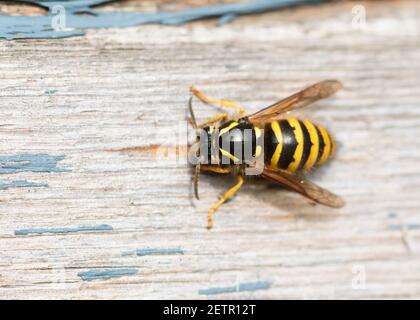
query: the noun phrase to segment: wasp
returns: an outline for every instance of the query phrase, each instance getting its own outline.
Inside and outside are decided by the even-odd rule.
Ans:
[[[317,203],[331,207],[338,208],[344,206],[344,201],[338,196],[303,177],[309,171],[324,164],[336,154],[336,143],[334,137],[323,127],[315,124],[311,121],[290,116],[289,112],[303,108],[319,100],[331,96],[343,86],[336,80],[325,80],[310,86],[251,115],[246,115],[245,109],[240,105],[231,101],[210,98],[195,87],[191,87],[191,92],[204,103],[224,108],[234,109],[236,112],[233,116],[228,113],[221,113],[202,123],[197,124],[192,105],[192,95],[189,101],[190,121],[195,129],[200,131],[195,144],[191,148],[191,152],[195,153],[197,159],[195,163],[194,178],[194,189],[195,197],[199,200],[198,189],[199,173],[204,171],[222,174],[234,173],[237,179],[236,184],[232,187],[209,209],[207,217],[209,230],[213,225],[213,215],[220,206],[235,195],[243,185],[247,170],[256,169],[257,176],[273,181]]]

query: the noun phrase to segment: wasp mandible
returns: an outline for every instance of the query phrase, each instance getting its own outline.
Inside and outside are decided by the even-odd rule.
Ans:
[[[198,125],[192,107],[192,96],[189,101],[190,119],[194,128],[201,131],[192,151],[196,153],[197,160],[195,164],[194,183],[195,196],[198,200],[198,179],[200,171],[206,171],[222,174],[235,173],[237,180],[236,184],[223,195],[208,211],[208,229],[213,227],[213,216],[217,209],[240,189],[244,182],[246,169],[258,167],[258,162],[262,164],[258,175],[266,179],[273,181],[318,203],[331,207],[339,208],[343,206],[344,202],[340,197],[304,178],[304,174],[313,168],[321,166],[334,156],[336,151],[336,143],[334,137],[324,128],[308,120],[288,116],[289,111],[300,109],[321,99],[329,97],[342,87],[341,83],[336,80],[325,80],[308,87],[251,115],[246,116],[246,110],[240,105],[231,101],[209,98],[195,87],[191,87],[191,92],[204,103],[224,108],[236,109],[236,114],[221,113]]]

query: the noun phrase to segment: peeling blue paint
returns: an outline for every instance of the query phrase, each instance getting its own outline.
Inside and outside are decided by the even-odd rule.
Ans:
[[[0,174],[9,174],[23,172],[61,172],[70,171],[63,168],[59,168],[57,165],[59,161],[63,160],[66,157],[62,156],[53,156],[46,154],[39,153],[41,154],[26,154],[6,155],[0,156]]]
[[[239,16],[236,14],[226,14],[219,19],[217,23],[218,26],[222,26],[229,23],[237,18]]]
[[[175,248],[154,248],[138,249],[136,250],[123,253],[123,256],[130,255],[144,256],[149,255],[167,255],[184,254],[184,252],[181,248],[177,247],[173,247]]]
[[[405,230],[403,229],[409,230],[413,230],[420,229],[420,224],[393,224],[388,226],[388,229],[393,230]]]
[[[91,231],[112,231],[113,227],[109,225],[105,224],[101,224],[103,225],[89,226],[72,227],[52,228],[45,228],[25,229],[15,230],[15,235],[21,235],[40,234],[44,234],[49,233],[56,234],[73,233]]]
[[[44,93],[48,95],[50,95],[54,94],[58,92],[58,90],[54,89],[46,89]]]
[[[127,27],[131,26],[156,23],[160,24],[173,25],[181,24],[196,20],[212,17],[220,17],[219,25],[229,22],[240,15],[263,12],[306,4],[318,4],[330,0],[256,0],[245,3],[220,4],[171,12],[144,13],[138,12],[101,12],[94,10],[93,6],[110,2],[112,0],[87,0],[83,1],[77,0],[58,1],[44,0],[20,0],[42,6],[49,10],[46,16],[0,16],[0,38],[10,39],[39,38],[61,38],[84,35],[81,29],[94,28]],[[57,21],[63,24],[55,23],[55,29],[52,25]],[[81,15],[81,13],[91,13],[88,15]]]
[[[102,280],[107,280],[112,278],[116,278],[135,274],[139,271],[135,268],[126,268],[122,269],[109,269],[95,270],[91,270],[83,272],[79,272],[78,275],[81,279],[85,281]]]
[[[397,214],[393,212],[391,212],[388,214],[388,218],[396,218],[397,216]]]
[[[202,295],[213,295],[225,293],[231,293],[247,291],[253,291],[265,289],[269,289],[271,287],[271,283],[270,282],[262,281],[258,281],[256,282],[240,283],[236,286],[222,287],[209,288],[200,290],[199,291],[198,293]]]
[[[33,182],[25,180],[15,180],[17,181],[7,182],[0,182],[0,190],[4,190],[12,188],[35,187],[48,187],[48,184],[46,183],[40,182],[42,183]]]

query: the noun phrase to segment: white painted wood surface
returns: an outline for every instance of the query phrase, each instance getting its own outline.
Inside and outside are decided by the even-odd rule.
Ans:
[[[32,154],[65,155],[57,166],[69,168],[67,172],[26,172],[0,175],[1,182],[23,180],[48,183],[49,187],[15,188],[0,191],[0,298],[84,299],[207,298],[420,298],[420,139],[420,55],[419,20],[420,4],[416,1],[358,2],[366,8],[367,28],[359,30],[352,27],[354,3],[347,2],[243,17],[223,27],[214,27],[214,21],[199,22],[183,26],[152,26],[88,31],[86,37],[55,40],[0,42],[0,155]],[[230,178],[206,177],[201,178],[201,202],[191,200],[190,172],[184,163],[168,159],[155,159],[141,148],[149,145],[174,144],[174,133],[185,126],[189,87],[194,84],[214,96],[238,101],[255,111],[311,83],[327,78],[340,79],[345,87],[337,96],[306,110],[304,114],[331,129],[341,144],[337,159],[312,177],[315,181],[343,196],[348,205],[339,211],[315,205],[296,195],[258,183],[248,183],[240,194],[216,213],[214,230],[206,230],[206,210],[232,182]],[[102,225],[112,226],[113,230],[15,235],[16,230],[40,228],[72,228]],[[242,283],[269,283],[268,288],[213,295],[200,291],[211,288],[237,286]],[[84,281],[79,273],[105,270],[136,270],[135,274],[115,278]],[[161,254],[138,256],[126,252],[148,249],[180,248],[184,254]],[[197,113],[203,119],[216,112],[196,102]]]

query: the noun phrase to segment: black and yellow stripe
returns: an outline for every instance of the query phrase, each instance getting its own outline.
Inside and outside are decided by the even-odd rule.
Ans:
[[[284,169],[290,172],[307,171],[315,166],[324,164],[328,159],[334,155],[336,149],[336,145],[332,136],[322,127],[316,125],[306,120],[300,120],[296,118],[288,118],[266,124],[265,129],[265,161],[269,166]]]
[[[239,126],[239,123],[235,121],[231,121],[224,124],[219,130],[219,157],[222,161],[222,164],[229,164],[227,163],[233,164],[240,163],[241,159],[234,155],[235,147],[235,143],[231,140],[229,135],[230,131]],[[224,147],[225,145],[226,143],[226,147]],[[242,148],[242,144],[240,147]]]
[[[221,160],[221,164],[243,164],[252,161],[254,157],[258,157],[263,153],[262,129],[252,125],[247,122],[230,121],[225,123],[219,128],[218,139],[219,159]]]

